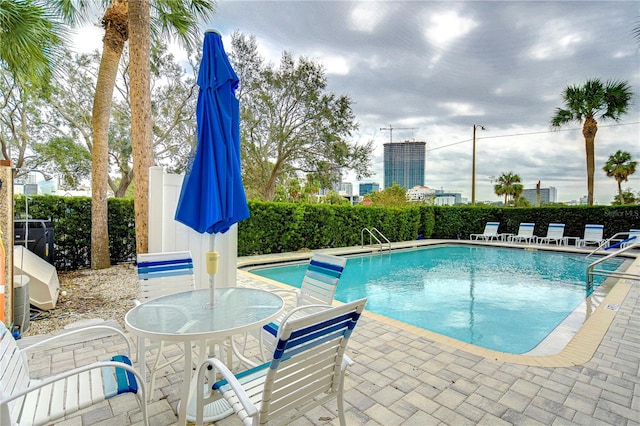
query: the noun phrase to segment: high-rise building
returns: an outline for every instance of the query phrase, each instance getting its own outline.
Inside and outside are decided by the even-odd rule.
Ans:
[[[556,203],[557,201],[557,191],[555,187],[549,187],[547,188],[540,188],[540,204],[543,205],[543,204]],[[524,189],[521,196],[529,201],[533,206],[537,205],[537,189],[533,188],[534,189]]]
[[[395,183],[406,189],[409,189],[415,186],[424,186],[425,182],[425,164],[426,142],[396,142],[396,143],[384,143],[384,187],[389,188]]]
[[[373,192],[374,191],[379,191],[380,187],[378,183],[360,183],[359,186],[359,194],[360,196],[364,196]]]

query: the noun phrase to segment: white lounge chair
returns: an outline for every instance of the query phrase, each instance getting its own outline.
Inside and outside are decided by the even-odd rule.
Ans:
[[[481,234],[470,234],[470,240],[491,240],[496,239],[497,241],[500,237],[498,233],[498,229],[501,222],[487,222],[485,226],[484,232]]]
[[[622,241],[620,247],[623,248],[636,244],[640,244],[640,229],[631,229],[627,238],[627,239]]]
[[[576,247],[585,247],[589,244],[593,244],[599,246],[606,242],[603,237],[604,225],[596,224],[586,224],[585,227],[583,238],[576,240]]]
[[[511,235],[507,237],[507,241],[512,242],[523,242],[530,243],[536,238],[533,233],[534,233],[535,223],[520,223],[517,235]]]
[[[137,270],[139,281],[139,292],[138,299],[133,302],[139,304],[158,297],[162,296],[195,289],[195,278],[191,251],[178,251],[176,252],[169,252],[138,254],[137,259]],[[169,359],[164,363],[160,364],[162,354],[164,350],[164,341],[143,341],[139,337],[138,348],[143,347],[147,351],[157,349],[154,363],[150,370],[151,378],[148,395],[152,400],[155,387],[155,380],[157,371],[179,360],[184,356],[182,352]]]
[[[0,425],[43,425],[52,423],[85,408],[124,393],[135,393],[141,410],[144,424],[148,425],[145,387],[142,377],[132,365],[129,357],[131,345],[127,337],[118,329],[103,325],[74,330],[42,340],[30,346],[20,349],[9,330],[0,321],[0,400]],[[107,360],[69,369],[54,375],[36,380],[30,377],[27,352],[37,347],[47,348],[54,340],[74,344],[87,339],[77,339],[83,334],[95,335],[96,331],[105,331],[123,338],[127,345],[128,353],[112,356]]]
[[[550,244],[554,241],[556,245],[561,245],[565,244],[565,240],[564,235],[565,224],[557,223],[549,223],[546,236],[536,238],[536,243],[541,244]]]
[[[632,245],[640,243],[640,229],[632,229],[628,232],[621,232],[617,233],[611,237],[607,240],[608,244],[607,250],[618,248],[623,248],[628,247]]]
[[[229,403],[244,425],[289,424],[318,406],[336,398],[340,425],[345,425],[343,394],[345,370],[353,363],[345,354],[347,343],[366,303],[366,298],[336,307],[324,306],[322,311],[294,319],[285,318],[278,332],[277,346],[270,361],[256,367],[234,375],[223,362],[215,358],[209,359],[198,368],[196,389],[191,393],[190,406],[195,408],[196,425],[202,425],[204,406],[223,398]],[[207,386],[206,377],[216,377],[216,372],[220,373],[223,379]]]
[[[273,351],[273,347],[278,331],[278,327],[285,315],[289,315],[295,318],[303,315],[307,315],[314,311],[314,308],[300,310],[301,307],[315,307],[332,304],[337,286],[345,267],[347,261],[345,257],[315,253],[311,258],[300,288],[293,290],[278,289],[272,291],[282,294],[291,293],[295,294],[296,304],[293,309],[285,313],[278,319],[264,326],[261,331],[260,342],[263,357],[266,361],[265,356]]]

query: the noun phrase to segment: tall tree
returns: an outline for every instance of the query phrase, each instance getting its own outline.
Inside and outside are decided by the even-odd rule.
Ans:
[[[130,97],[132,122],[131,129],[131,138],[133,158],[133,171],[135,192],[134,205],[136,228],[136,243],[137,253],[147,253],[148,251],[149,168],[154,165],[151,125],[150,59],[150,5],[149,0],[129,0],[130,54],[130,65],[131,87]]]
[[[108,128],[116,73],[125,43],[129,36],[129,5],[127,0],[111,0],[102,19],[102,23],[105,33],[103,44],[102,60],[98,77],[93,113],[93,156],[94,164],[92,176],[92,268],[101,269],[110,266],[107,218],[108,148]],[[198,22],[204,21],[213,15],[215,3],[207,0],[155,0],[148,6],[153,9],[149,14],[151,18],[150,25],[151,36],[157,37],[168,36],[178,38],[190,51],[195,46],[199,38]],[[145,247],[147,238],[146,227],[148,211],[144,211],[143,207],[136,206],[136,225],[142,225],[136,235],[137,240],[143,240]],[[140,198],[148,196],[144,188],[136,188]],[[149,148],[142,147],[141,153]]]
[[[520,197],[524,189],[521,180],[520,176],[511,172],[503,172],[499,177],[494,187],[495,194],[499,196],[504,196],[504,205],[505,207],[509,205],[511,200],[515,200]]]
[[[93,145],[92,152],[92,216],[91,249],[91,265],[93,269],[103,269],[110,266],[108,223],[108,207],[107,200],[109,164],[108,135],[114,88],[118,70],[118,65],[126,42],[128,38],[128,2],[124,0],[113,0],[107,9],[102,19],[102,24],[105,31],[101,61],[98,74],[92,112]]]
[[[248,196],[272,201],[279,183],[284,185],[292,174],[298,173],[336,176],[343,169],[353,169],[359,177],[369,175],[372,149],[372,143],[361,144],[348,141],[352,133],[357,128],[350,98],[327,92],[327,80],[322,66],[306,57],[296,59],[288,52],[283,52],[278,69],[265,63],[257,52],[256,39],[237,32],[232,35],[232,46],[231,61],[240,78],[241,84],[237,94],[241,102],[241,140],[243,179]]]
[[[594,191],[595,153],[594,154],[595,138],[598,129],[596,118],[603,120],[611,119],[617,121],[628,112],[632,95],[632,90],[628,82],[615,81],[611,80],[604,83],[599,79],[589,79],[581,86],[577,85],[569,86],[563,91],[562,96],[564,103],[564,108],[557,108],[551,120],[551,127],[557,129],[566,124],[573,122],[583,123],[582,131],[585,142],[587,178],[587,189],[588,205],[593,205]]]
[[[604,166],[603,169],[608,177],[612,177],[616,180],[618,187],[618,199],[622,204],[624,200],[622,188],[622,182],[626,182],[631,174],[635,173],[637,162],[632,160],[631,154],[625,151],[619,150],[614,154],[610,155],[608,160]]]

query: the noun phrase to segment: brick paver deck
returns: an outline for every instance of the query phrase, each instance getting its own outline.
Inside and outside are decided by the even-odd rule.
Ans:
[[[588,339],[574,348],[560,361],[557,356],[539,356],[537,362],[521,363],[522,357],[482,350],[468,351],[447,343],[448,339],[430,338],[432,334],[367,312],[357,327],[350,343],[349,352],[355,364],[348,372],[345,385],[346,415],[348,425],[509,425],[640,425],[640,282],[625,280],[626,290],[612,309],[588,326],[587,334],[596,335],[595,342]],[[140,412],[133,397],[124,396],[90,408],[56,425],[60,426],[140,424]],[[153,401],[149,405],[152,426],[176,424],[175,412],[179,393],[182,367],[179,361],[159,378]],[[38,369],[69,363],[71,358],[80,363],[100,358],[105,349],[103,345],[97,348],[76,348],[73,356],[60,352],[38,360]],[[294,425],[337,425],[336,406],[334,402],[315,409]],[[271,285],[240,272],[238,278],[240,285],[264,288]],[[239,421],[233,416],[215,423],[221,426],[240,425]],[[581,359],[592,345],[594,354],[578,365],[571,365],[572,359]],[[548,365],[566,364],[562,366],[545,366],[545,357],[552,361]],[[640,272],[639,258],[633,266]],[[606,309],[601,303],[596,312]]]

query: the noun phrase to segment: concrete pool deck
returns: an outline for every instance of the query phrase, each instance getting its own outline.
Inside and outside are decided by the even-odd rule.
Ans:
[[[355,363],[347,374],[345,385],[346,416],[348,425],[509,425],[587,425],[591,424],[640,425],[640,281],[619,280],[616,284],[583,327],[565,350],[556,355],[534,356],[504,354],[475,347],[368,312],[364,314],[352,337],[348,351]],[[57,425],[87,425],[140,424],[140,414],[132,397],[126,396],[86,409],[81,416],[70,417]],[[152,425],[172,425],[176,423],[175,411],[180,391],[181,361],[162,373],[149,408]],[[293,425],[338,425],[334,401],[312,411]],[[96,353],[99,359],[105,345],[94,348],[66,348],[66,355],[59,355],[68,361],[85,362],[89,354]],[[238,285],[272,289],[274,284],[239,270]],[[239,258],[239,265],[260,260],[269,263],[286,255]],[[240,425],[233,415],[214,424],[223,426]],[[45,368],[51,365],[56,352],[37,361]],[[306,260],[312,253],[296,253],[287,255]],[[632,266],[640,275],[640,259],[635,259]],[[256,348],[249,347],[249,354],[256,353]],[[523,357],[533,361],[523,363]]]

